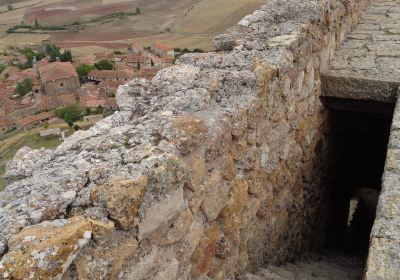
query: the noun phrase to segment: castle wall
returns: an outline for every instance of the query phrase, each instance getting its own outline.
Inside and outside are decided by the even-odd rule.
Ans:
[[[36,279],[47,279],[61,274],[66,279],[212,279],[231,279],[247,270],[252,270],[266,262],[278,263],[293,258],[319,244],[324,217],[323,204],[326,169],[330,163],[324,160],[329,152],[327,113],[320,102],[320,72],[327,68],[335,50],[357,21],[368,1],[361,0],[325,1],[271,0],[259,10],[243,19],[240,24],[215,39],[216,52],[183,56],[174,67],[161,70],[152,81],[135,80],[119,89],[117,96],[120,112],[98,123],[88,131],[79,131],[69,138],[55,151],[33,151],[24,148],[8,166],[7,178],[13,181],[0,197],[0,205],[12,205],[0,208],[0,231],[4,246],[0,274],[16,277],[29,275],[34,266]],[[41,243],[30,242],[28,236],[35,236]]]

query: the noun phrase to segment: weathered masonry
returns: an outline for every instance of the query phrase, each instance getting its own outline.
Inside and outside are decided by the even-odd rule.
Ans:
[[[215,52],[182,56],[176,66],[163,70],[151,81],[137,79],[119,89],[117,98],[121,111],[98,123],[90,130],[77,132],[54,151],[22,149],[7,167],[8,186],[0,195],[0,279],[205,279],[313,279],[317,277],[332,279],[357,279],[365,274],[367,279],[398,279],[400,238],[399,215],[399,150],[400,108],[394,109],[398,88],[396,58],[400,2],[395,0],[268,0],[261,9],[246,17],[236,26],[215,38]]]

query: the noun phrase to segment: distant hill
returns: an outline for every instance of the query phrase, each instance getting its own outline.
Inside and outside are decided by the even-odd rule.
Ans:
[[[80,49],[90,53],[90,47],[110,47],[110,43],[128,43],[135,40],[147,46],[156,39],[175,47],[181,47],[211,49],[213,37],[230,26],[234,25],[244,16],[250,13],[262,5],[265,0],[112,0],[35,0],[23,1],[1,0],[0,5],[0,11],[4,12],[0,16],[0,33],[2,29],[1,26],[12,26],[22,21],[26,24],[35,24],[35,20],[42,26],[67,26],[69,31],[49,32],[41,32],[46,34],[14,34],[5,36],[0,39],[0,45],[18,42],[19,36],[23,42],[31,41],[38,41],[49,38],[61,46]],[[14,10],[6,12],[9,3],[13,4]],[[136,14],[139,10],[140,14]]]

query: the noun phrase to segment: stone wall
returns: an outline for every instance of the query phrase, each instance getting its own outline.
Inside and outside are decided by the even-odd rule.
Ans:
[[[324,160],[329,152],[327,113],[320,102],[320,72],[326,68],[335,50],[357,21],[366,4],[366,0],[318,1],[270,0],[261,9],[246,17],[235,27],[214,39],[217,52],[185,55],[174,67],[163,70],[151,81],[137,79],[119,89],[117,97],[121,111],[98,123],[90,130],[77,132],[54,151],[22,149],[7,167],[7,178],[13,181],[0,196],[0,272],[3,278],[68,279],[225,279],[231,279],[243,272],[253,270],[265,262],[280,263],[310,249],[319,242],[323,223],[324,174],[328,165]]]
[[[400,140],[399,136],[400,130],[400,102],[398,97],[396,108],[394,114],[386,161],[385,170],[383,177],[382,188],[377,209],[376,218],[371,234],[369,255],[367,265],[366,280],[394,280],[399,278],[400,268],[400,257],[399,253],[400,243],[400,227],[399,210],[400,164],[399,160],[400,148]]]
[[[42,88],[43,93],[47,94],[48,95],[54,95],[59,94],[72,93],[76,92],[80,89],[80,85],[79,78],[77,77],[72,77],[65,79],[61,79],[53,81],[50,81],[43,83]]]

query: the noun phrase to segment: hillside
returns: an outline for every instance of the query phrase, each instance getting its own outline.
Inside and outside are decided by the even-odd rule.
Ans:
[[[228,5],[224,0],[119,0],[90,0],[84,1],[72,0],[46,0],[12,1],[8,0],[0,2],[0,29],[2,36],[0,40],[0,47],[22,42],[27,43],[36,43],[47,38],[56,41],[60,46],[72,48],[76,51],[86,53],[101,47],[117,48],[135,40],[145,45],[155,40],[161,41],[175,47],[181,47],[211,49],[213,37],[227,28],[236,24],[242,17],[260,7],[264,0],[230,0]],[[69,31],[49,32],[37,32],[38,34],[6,34],[5,30],[9,27],[21,23],[34,24],[36,19],[42,26],[66,26]],[[7,6],[11,2],[14,10],[7,11]],[[139,15],[134,15],[137,7],[141,10]]]

